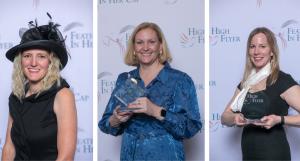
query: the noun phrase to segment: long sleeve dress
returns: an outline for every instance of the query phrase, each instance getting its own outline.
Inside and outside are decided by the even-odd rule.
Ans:
[[[113,113],[114,108],[121,103],[113,96],[116,90],[121,87],[128,78],[128,73],[123,73],[119,75],[116,84],[116,86],[108,103],[102,118],[99,122],[99,128],[105,133],[110,134],[115,136],[123,134],[121,150],[120,160],[177,160],[184,160],[184,154],[183,139],[192,137],[200,130],[202,126],[194,83],[192,80],[186,73],[173,69],[166,63],[164,67],[153,81],[149,83],[149,85],[145,87],[143,82],[140,77],[138,68],[129,72],[130,75],[138,80],[138,85],[145,89],[147,98],[157,105],[162,107],[167,111],[164,120],[160,121],[150,116],[143,114],[134,114],[126,123],[122,123],[119,127],[110,127],[109,118]]]

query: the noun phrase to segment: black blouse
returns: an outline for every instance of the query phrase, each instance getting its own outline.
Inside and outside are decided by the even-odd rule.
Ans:
[[[11,116],[13,120],[11,131],[11,138],[13,143],[15,147],[16,153],[15,160],[56,160],[58,155],[57,144],[57,121],[56,116],[53,109],[54,105],[54,100],[57,92],[65,87],[69,88],[68,84],[65,80],[61,79],[61,84],[58,88],[55,82],[50,89],[43,92],[38,95],[35,94],[25,98],[20,101],[15,95],[11,94],[9,98],[9,111]]]
[[[285,131],[282,125],[278,124],[270,129],[266,129],[259,126],[251,125],[252,124],[245,126],[243,130],[241,144],[243,156],[243,160],[284,160],[286,161],[291,160],[290,149],[288,141],[285,134]],[[280,97],[280,95],[293,86],[298,84],[294,80],[290,75],[280,71],[279,76],[275,83],[273,85],[267,86],[265,90],[260,91],[252,93],[247,93],[242,109],[242,112],[245,117],[251,119],[259,119],[264,116],[273,114],[281,116],[287,115],[289,106],[287,102]]]

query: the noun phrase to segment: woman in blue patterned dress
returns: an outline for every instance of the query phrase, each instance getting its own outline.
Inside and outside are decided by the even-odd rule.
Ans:
[[[184,154],[183,139],[192,137],[201,129],[202,125],[200,119],[199,109],[194,84],[191,78],[185,73],[170,67],[171,56],[165,39],[161,30],[156,24],[145,22],[136,27],[130,38],[125,58],[126,65],[136,66],[137,68],[131,71],[120,74],[117,79],[116,86],[108,103],[102,118],[99,123],[99,128],[105,133],[110,134],[115,136],[123,134],[120,160],[184,160]],[[128,110],[121,110],[121,106],[124,106],[114,95],[118,89],[122,87],[129,76],[137,80],[137,85],[145,90],[145,96],[139,97],[134,101],[127,105]]]

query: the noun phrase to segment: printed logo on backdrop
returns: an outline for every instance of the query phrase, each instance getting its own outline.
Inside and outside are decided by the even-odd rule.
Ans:
[[[115,87],[116,81],[114,77],[113,79],[113,74],[110,72],[100,72],[102,73],[98,74],[98,100],[101,100],[101,96],[104,95],[110,96],[113,91]],[[204,90],[204,85],[201,83],[194,83],[197,94],[198,93]],[[210,85],[214,86],[216,85],[215,81],[210,81]]]
[[[197,93],[204,90],[204,84],[202,83],[194,83],[195,88]]]
[[[84,26],[82,23],[78,22],[71,22],[64,27],[62,31],[63,31],[62,35],[65,36],[66,42],[65,42],[68,48],[91,48],[93,47],[92,34],[91,32],[79,32],[79,27],[83,27]],[[4,43],[0,41],[0,49],[7,49],[13,46],[13,43],[9,42],[4,42]],[[22,33],[29,29],[25,28],[20,28],[20,37],[22,37]],[[65,35],[66,34],[68,35]]]
[[[103,44],[108,47],[114,47],[119,49],[120,54],[124,54],[126,49],[126,46],[132,32],[135,27],[136,26],[130,25],[125,25],[125,26],[121,28],[118,32],[109,34],[110,35],[106,35],[103,41]]]
[[[221,119],[221,115],[218,113],[212,113],[211,120],[209,122],[209,127],[211,132],[215,132],[216,131],[220,128],[222,128]]]
[[[66,37],[68,37],[66,43],[69,43],[68,47],[73,48],[92,48],[92,33],[90,32],[84,33],[77,31],[79,30],[73,30],[78,27],[83,27],[84,25],[79,22],[73,22],[69,24],[68,24],[64,27],[63,32],[67,32],[70,31],[69,35]],[[33,0],[33,4],[34,8],[38,8],[39,4],[40,4],[40,0]]]
[[[278,36],[281,43],[281,45],[284,49],[287,48],[288,44],[291,43],[296,43],[300,42],[300,26],[298,25],[298,21],[294,20],[293,18],[282,23],[281,27],[280,25],[280,30],[276,36]]]
[[[70,48],[92,48],[93,46],[93,42],[92,33],[90,32],[80,32],[81,30],[77,29],[84,26],[82,23],[78,22],[71,22],[64,27],[63,32],[66,33],[67,33],[67,37],[66,42]]]
[[[176,4],[179,0],[165,0],[165,4],[170,5]]]
[[[221,114],[219,113],[212,113],[211,119],[210,119],[209,123],[209,127],[211,132],[215,132],[221,128],[223,128],[227,126],[223,126],[221,123]],[[217,86],[217,82],[214,80],[210,80],[209,83],[209,87],[212,88]]]
[[[200,29],[193,27],[188,27],[186,31],[181,33],[180,38],[180,42],[182,47],[185,48],[189,48],[195,46],[197,44],[204,44],[204,29]]]
[[[230,28],[213,27],[211,28],[210,41],[210,45],[214,46],[218,44],[230,44],[239,43],[240,41],[240,37],[241,36],[234,34]]]
[[[12,42],[6,41],[2,41],[1,34],[0,36],[0,50],[7,50],[13,47],[14,45],[14,43]]]
[[[101,95],[111,95],[112,92],[115,87],[115,85],[116,81],[111,79],[114,79],[112,78],[113,74],[109,72],[100,72],[102,73],[98,74],[98,100],[102,100],[101,99]],[[101,101],[97,101],[99,102]]]
[[[80,136],[77,140],[76,153],[85,154],[92,154],[93,152],[93,138],[80,138]]]
[[[196,91],[199,92],[203,90],[204,90],[204,84],[202,83],[194,83]],[[209,81],[209,86],[210,88],[216,86],[216,81],[212,80]]]
[[[262,5],[262,0],[257,0],[257,2],[256,2],[258,7],[261,7]]]
[[[211,88],[217,86],[217,82],[214,80],[210,80],[209,83],[209,87]]]
[[[38,8],[39,4],[40,4],[40,0],[33,0],[33,6],[34,8]]]
[[[92,140],[92,138],[88,137],[83,137],[86,135],[87,131],[83,128],[82,127],[78,127],[78,137],[76,151],[79,154],[92,154],[93,149],[92,144],[90,140]],[[84,103],[90,101],[92,97],[87,94],[80,92],[75,89],[71,87],[70,89],[73,91],[75,98],[76,103],[80,103],[80,102]],[[79,108],[81,106],[77,106],[78,110]]]
[[[113,4],[111,5],[118,4],[128,4],[139,3],[139,0],[98,0],[98,4],[102,5],[107,4]]]
[[[74,93],[75,101],[78,102],[87,102],[91,100],[91,96],[85,93],[80,92],[74,89],[75,88],[70,88],[73,92]]]
[[[210,118],[211,118],[209,122],[209,123],[210,132],[216,132],[221,129],[226,128],[233,128],[237,126],[229,127],[221,124],[221,113],[215,112],[216,113],[212,113]]]

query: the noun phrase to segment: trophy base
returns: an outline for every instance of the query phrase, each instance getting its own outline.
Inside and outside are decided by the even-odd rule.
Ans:
[[[247,124],[261,123],[264,123],[259,119],[246,119],[248,118],[245,119]]]
[[[125,112],[130,112],[141,109],[143,108],[132,108],[122,107],[121,106],[120,111]]]

